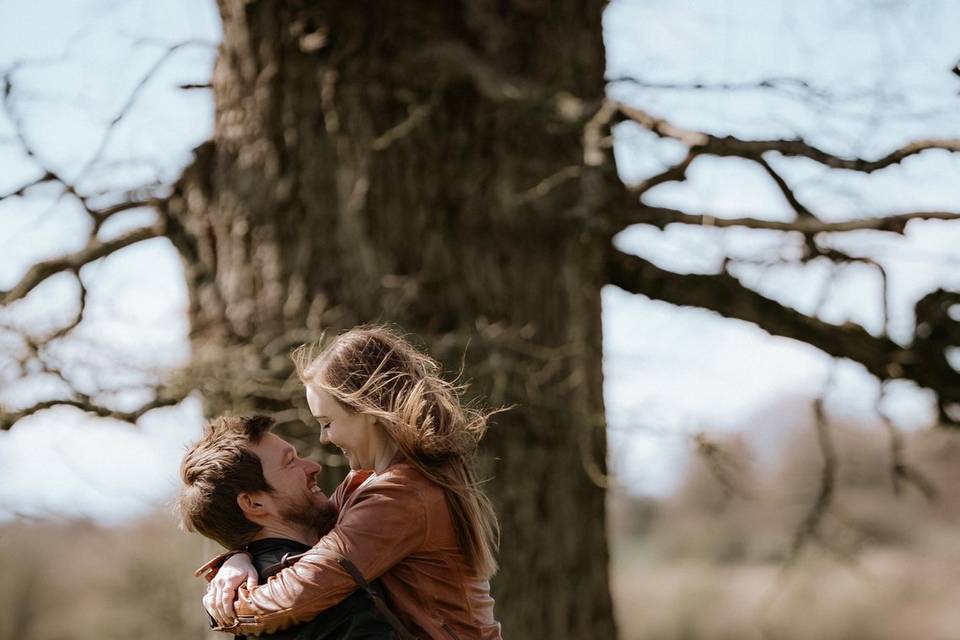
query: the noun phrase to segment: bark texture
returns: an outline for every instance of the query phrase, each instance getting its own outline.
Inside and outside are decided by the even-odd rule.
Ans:
[[[604,60],[600,0],[414,1],[400,3],[219,0],[224,36],[213,80],[217,116],[213,140],[202,147],[168,203],[168,234],[184,257],[191,294],[195,364],[210,411],[259,409],[279,412],[293,436],[310,437],[293,406],[303,406],[288,360],[290,347],[328,331],[372,321],[392,321],[425,341],[424,346],[472,384],[470,391],[511,410],[497,417],[483,448],[484,468],[502,523],[501,570],[493,585],[505,638],[616,638],[608,586],[604,493],[605,453],[601,361],[600,290],[605,281],[609,235],[589,225],[596,202],[586,178],[563,172],[582,164],[582,121],[558,108],[558,96],[570,94],[584,101],[602,101]],[[530,90],[524,78],[536,78],[537,90]]]

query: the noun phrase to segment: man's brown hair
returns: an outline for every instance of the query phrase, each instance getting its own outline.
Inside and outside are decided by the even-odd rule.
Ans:
[[[217,418],[206,425],[202,437],[184,455],[181,465],[181,477],[183,484],[176,508],[181,520],[182,527],[189,531],[196,531],[230,549],[238,548],[249,542],[262,527],[247,519],[237,503],[237,496],[242,492],[273,491],[264,476],[260,458],[251,450],[274,425],[274,421],[266,416],[225,416]]]

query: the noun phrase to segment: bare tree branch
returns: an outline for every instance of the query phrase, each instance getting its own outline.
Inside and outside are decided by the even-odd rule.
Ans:
[[[134,410],[119,410],[111,407],[106,394],[125,391],[119,388],[97,391],[96,395],[68,378],[58,366],[50,361],[49,343],[69,335],[83,322],[86,309],[87,290],[79,275],[82,267],[131,245],[166,234],[166,221],[162,219],[156,223],[131,230],[109,240],[100,240],[98,234],[104,223],[117,214],[139,208],[161,208],[166,199],[155,197],[155,188],[143,188],[123,194],[83,194],[78,188],[81,179],[97,166],[123,120],[127,117],[150,83],[175,53],[183,48],[207,43],[189,41],[173,44],[163,43],[165,50],[140,79],[108,123],[99,144],[71,182],[47,164],[32,143],[18,111],[12,76],[25,62],[3,71],[0,80],[0,106],[6,113],[12,126],[10,141],[19,145],[30,162],[39,168],[39,177],[0,195],[0,200],[26,195],[31,189],[45,183],[58,183],[62,188],[62,194],[75,197],[93,220],[93,229],[84,247],[72,253],[34,264],[10,290],[0,291],[0,304],[7,305],[23,298],[48,278],[68,271],[76,276],[80,289],[79,308],[67,324],[46,335],[39,337],[11,327],[23,340],[24,354],[13,359],[19,363],[23,375],[39,374],[53,376],[64,384],[67,390],[62,397],[40,401],[29,406],[12,409],[0,406],[0,429],[7,429],[19,420],[57,406],[70,406],[100,416],[133,423],[148,411],[176,404],[182,400],[171,386],[155,386],[153,398]],[[136,386],[137,391],[150,390],[151,386]]]
[[[26,184],[25,184],[13,191],[5,194],[0,194],[0,201],[9,198],[23,196],[28,191],[34,187],[50,182],[55,182],[59,180],[55,175],[49,172],[45,172],[42,176]]]
[[[42,182],[58,182],[64,185],[70,192],[73,188],[42,160],[27,139],[21,122],[13,106],[13,87],[12,78],[15,68],[10,68],[4,75],[2,80],[3,84],[2,99],[0,103],[13,127],[15,138],[27,156],[40,167],[43,173],[38,182],[28,184],[9,195],[20,195],[31,187]]]
[[[874,259],[867,256],[853,256],[847,253],[831,247],[823,247],[816,241],[812,243],[813,255],[805,257],[804,262],[817,257],[825,257],[835,264],[856,263],[867,265],[877,270],[881,280],[883,331],[883,335],[889,335],[890,307],[889,288],[888,284],[889,280],[886,268]]]
[[[782,176],[761,156],[754,159],[768,174],[773,180],[791,207],[796,213],[799,218],[816,218],[797,198],[793,190]]]
[[[430,100],[432,101],[421,104],[412,105],[409,109],[408,116],[402,121],[389,129],[374,139],[370,144],[370,148],[374,151],[383,151],[390,147],[393,143],[409,134],[427,119],[433,110],[435,104],[435,100]]]
[[[583,128],[582,138],[583,154],[583,164],[588,167],[598,167],[604,164],[605,155],[603,149],[604,132],[608,130],[610,121],[617,112],[616,104],[605,101],[586,123]]]
[[[13,426],[17,421],[45,410],[59,406],[70,406],[101,417],[114,419],[133,424],[141,417],[149,411],[159,408],[173,406],[181,402],[184,398],[168,397],[162,397],[158,395],[155,399],[142,405],[135,410],[127,412],[115,410],[94,402],[87,396],[72,398],[47,400],[36,403],[26,408],[15,411],[8,411],[0,408],[0,430],[6,430]]]
[[[435,72],[424,79],[429,81],[431,87],[438,87],[437,78],[438,74],[441,80],[440,84],[459,78],[471,80],[477,91],[486,99],[496,103],[537,100],[545,94],[545,88],[524,79],[511,77],[491,65],[462,43],[452,41],[433,44],[418,51],[409,62],[411,68],[423,68],[428,65]]]
[[[686,178],[686,173],[693,162],[700,154],[696,148],[691,148],[688,153],[682,161],[669,167],[662,172],[646,179],[639,183],[632,185],[627,185],[628,191],[635,196],[641,195],[661,184],[669,182],[683,182]]]
[[[877,401],[877,412],[888,434],[890,447],[890,472],[894,495],[900,496],[905,484],[913,485],[929,502],[937,502],[939,498],[939,491],[935,484],[921,472],[906,461],[904,449],[903,435],[890,418],[880,407],[884,394],[885,385],[882,385],[880,394]]]
[[[59,366],[51,362],[44,348],[53,340],[67,334],[82,321],[85,305],[86,290],[81,282],[80,308],[75,320],[67,326],[41,339],[19,332],[27,347],[27,354],[23,357],[22,362],[31,361],[39,365],[39,373],[48,374],[58,379],[69,390],[65,397],[40,401],[24,408],[12,410],[0,405],[0,430],[8,429],[18,421],[26,417],[57,406],[71,406],[96,415],[134,423],[144,414],[154,409],[174,405],[182,401],[188,392],[176,385],[136,385],[129,387],[115,387],[98,391],[101,396],[108,394],[129,391],[153,391],[153,399],[140,405],[137,409],[130,411],[116,410],[98,402],[91,393],[82,391],[64,372]]]
[[[700,82],[681,83],[652,81],[636,76],[616,76],[607,78],[607,84],[627,84],[646,89],[688,91],[715,91],[722,92],[767,90],[772,89],[797,97],[814,97],[824,100],[832,100],[838,98],[832,94],[814,86],[806,80],[784,76],[767,78],[751,82],[708,83]],[[859,96],[859,94],[842,97],[846,99]],[[865,92],[864,95],[873,95]]]
[[[543,179],[532,187],[514,196],[514,204],[525,204],[541,198],[545,196],[561,185],[582,175],[583,169],[581,165],[570,165]]]
[[[691,437],[696,451],[717,483],[728,497],[737,497],[750,500],[757,499],[756,492],[744,482],[744,473],[743,466],[744,462],[709,438],[706,433],[700,432]]]
[[[107,129],[96,150],[79,172],[75,181],[71,183],[47,165],[28,141],[13,103],[13,86],[12,75],[22,64],[16,65],[5,72],[2,79],[3,87],[1,104],[13,126],[14,136],[28,157],[39,166],[43,173],[39,178],[7,194],[0,195],[0,199],[22,195],[32,187],[48,182],[56,182],[62,185],[65,193],[75,197],[94,220],[94,233],[99,230],[104,221],[115,213],[143,206],[154,206],[160,201],[155,198],[130,200],[102,209],[91,207],[88,197],[79,192],[75,185],[96,165],[109,143],[118,125],[127,115],[149,82],[175,53],[187,47],[200,46],[210,46],[210,43],[198,40],[189,40],[171,45],[166,45],[166,49],[155,62],[130,93],[121,108],[108,124]]]
[[[130,199],[111,205],[96,209],[87,209],[95,221],[94,233],[96,233],[100,228],[108,219],[117,214],[126,211],[142,208],[158,208],[163,202],[163,198],[147,198],[145,199]]]
[[[68,255],[34,264],[12,289],[0,292],[0,303],[6,305],[25,296],[46,279],[58,273],[67,271],[78,272],[84,265],[109,255],[120,249],[145,240],[161,236],[164,232],[164,225],[159,223],[151,226],[135,229],[119,237],[109,241],[101,241],[93,236],[83,249]]]
[[[706,149],[716,138],[707,134],[686,129],[674,125],[665,119],[654,116],[646,111],[625,105],[621,103],[615,103],[622,116],[622,120],[630,120],[653,132],[659,137],[673,139],[681,142],[690,148],[699,147]]]
[[[766,152],[776,152],[789,157],[804,157],[829,167],[869,173],[897,164],[907,158],[925,151],[937,149],[960,153],[960,138],[933,138],[911,142],[875,160],[843,157],[827,152],[800,139],[790,140],[781,139],[769,140],[743,140],[734,136],[720,137],[679,127],[662,118],[657,117],[641,109],[618,103],[623,119],[635,122],[659,136],[679,141],[690,147],[701,147],[704,154],[719,156],[733,156],[756,160]]]
[[[830,426],[823,407],[824,395],[832,380],[832,372],[825,386],[825,391],[813,402],[818,444],[821,452],[823,463],[817,497],[795,532],[785,565],[789,566],[795,563],[803,549],[812,540],[823,540],[820,531],[822,520],[832,505],[835,493],[838,464],[835,448],[830,431]]]
[[[764,78],[752,81],[711,83],[694,81],[688,82],[668,82],[651,80],[636,76],[618,76],[606,78],[608,86],[632,86],[643,90],[705,92],[726,94],[736,92],[776,93],[799,102],[818,103],[814,106],[828,105],[832,113],[856,117],[871,117],[877,114],[845,108],[842,103],[861,101],[867,98],[875,101],[881,100],[885,103],[902,101],[902,94],[874,85],[857,87],[846,91],[835,91],[816,86],[804,79],[785,76]],[[943,107],[935,109],[897,111],[890,108],[884,110],[883,118],[887,120],[928,117],[952,113],[946,102]]]
[[[625,290],[679,305],[705,308],[729,317],[752,322],[774,335],[792,337],[810,344],[836,357],[845,357],[862,363],[877,376],[890,377],[886,369],[890,362],[895,362],[903,349],[887,338],[873,336],[860,326],[850,323],[839,326],[818,320],[763,296],[745,286],[731,274],[724,272],[717,274],[680,274],[664,270],[639,256],[631,255],[612,249],[608,265],[609,282]]]
[[[83,321],[86,311],[88,291],[79,275],[80,274],[76,274],[76,278],[80,291],[77,312],[72,321],[43,338],[42,343],[46,344],[54,340],[62,338],[68,335]],[[40,345],[36,345],[34,351],[38,351]]]
[[[715,274],[679,274],[662,269],[638,256],[626,254],[611,248],[608,264],[608,282],[625,290],[674,304],[708,309],[727,317],[751,322],[771,334],[800,340],[835,357],[846,358],[859,363],[879,379],[906,378],[935,391],[939,399],[943,419],[950,424],[950,408],[960,402],[960,373],[950,367],[944,352],[945,347],[960,343],[960,323],[948,321],[949,309],[960,294],[948,292],[933,292],[917,304],[918,332],[913,344],[904,348],[885,336],[874,336],[857,324],[849,322],[839,325],[827,323],[772,300],[748,288],[727,272]]]
[[[869,230],[903,234],[907,224],[914,220],[960,220],[960,212],[938,211],[923,211],[898,213],[860,218],[839,222],[824,222],[812,216],[804,216],[792,221],[783,221],[754,218],[723,218],[708,214],[693,214],[670,208],[650,206],[635,201],[632,192],[627,192],[633,204],[621,207],[606,217],[609,223],[618,229],[633,224],[648,224],[662,229],[671,223],[722,228],[738,227],[801,233],[807,235],[827,233]]]
[[[96,150],[79,172],[77,181],[96,165],[109,143],[118,125],[127,115],[140,96],[146,86],[171,58],[179,51],[188,47],[198,46],[207,47],[210,43],[198,40],[188,40],[171,45],[159,56],[130,93],[122,106],[108,124],[106,132]]]

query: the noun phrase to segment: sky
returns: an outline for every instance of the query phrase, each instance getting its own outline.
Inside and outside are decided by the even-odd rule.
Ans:
[[[615,0],[603,16],[609,78],[638,77],[653,83],[748,83],[771,77],[804,79],[820,92],[812,96],[788,84],[783,91],[697,91],[644,88],[628,82],[611,83],[609,94],[685,126],[749,138],[800,136],[837,153],[874,157],[917,137],[960,137],[959,83],[948,71],[960,57],[954,26],[960,23],[960,3],[948,0],[738,1]],[[212,104],[208,91],[179,91],[178,84],[204,84],[210,77],[220,26],[212,3],[183,0],[6,1],[0,4],[0,71],[21,59],[40,60],[14,74],[16,112],[28,140],[45,163],[90,191],[130,188],[152,181],[169,184],[212,130]],[[746,432],[760,454],[774,457],[785,429],[808,422],[811,401],[825,391],[830,417],[875,422],[879,385],[856,364],[835,361],[807,345],[766,334],[754,326],[698,309],[678,308],[608,287],[603,291],[605,393],[614,483],[634,493],[662,495],[674,488],[690,455],[692,435]],[[135,428],[63,408],[30,417],[0,436],[0,510],[1,514],[88,516],[115,522],[167,504],[177,487],[177,464],[186,444],[198,435],[202,419],[200,400],[193,396],[179,406],[148,413]],[[178,259],[166,240],[150,240],[84,268],[79,276],[92,295],[76,343],[61,354],[81,384],[143,380],[189,359],[186,292]],[[778,234],[674,226],[663,230],[632,226],[616,237],[617,246],[681,273],[716,273],[725,255],[736,259],[732,270],[743,282],[778,301],[831,322],[855,321],[876,334],[883,330],[883,292],[875,271],[858,265],[834,270],[819,261],[803,267],[769,264],[798,251],[795,242]],[[960,210],[960,156],[930,152],[869,176],[826,170],[809,161],[772,158],[802,200],[828,220],[924,209]],[[911,223],[904,238],[864,232],[835,243],[846,251],[875,258],[889,272],[890,335],[903,342],[912,334],[912,305],[936,286],[960,289],[960,223]],[[17,281],[31,262],[81,247],[90,226],[85,213],[53,189],[44,188],[0,204],[0,290]],[[789,219],[790,210],[765,175],[749,163],[733,159],[704,159],[693,165],[686,183],[659,187],[648,194],[649,203],[718,215]],[[38,329],[71,317],[80,290],[71,275],[54,278],[0,314],[0,322]],[[617,165],[628,184],[661,169],[683,151],[626,123],[614,130]],[[928,427],[934,420],[932,395],[908,383],[889,386],[881,406],[904,429]],[[53,380],[12,381],[9,339],[0,338],[0,402],[20,407],[59,390]],[[39,175],[0,114],[0,194]],[[167,46],[186,41],[143,89],[105,148],[104,161],[84,172],[108,125]],[[150,211],[130,211],[100,231],[107,238],[152,219]],[[133,391],[113,399],[133,406],[140,397]]]

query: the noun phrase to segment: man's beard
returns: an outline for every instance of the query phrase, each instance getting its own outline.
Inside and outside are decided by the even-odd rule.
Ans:
[[[285,521],[305,527],[311,531],[315,531],[321,537],[330,531],[336,523],[339,514],[333,503],[328,501],[321,507],[315,503],[312,494],[303,494],[297,499],[285,499],[279,504],[278,515]]]

